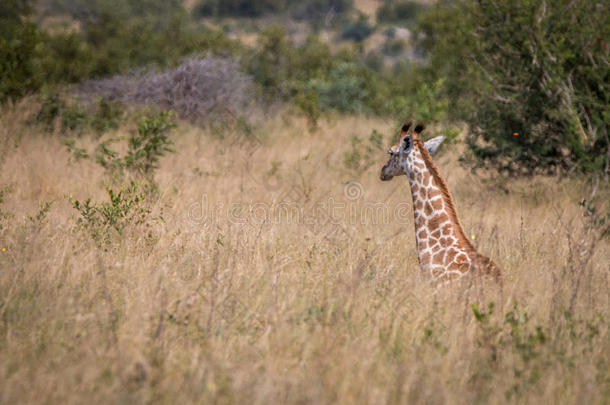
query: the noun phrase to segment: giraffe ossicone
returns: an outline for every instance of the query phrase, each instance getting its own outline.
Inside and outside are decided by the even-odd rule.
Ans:
[[[410,185],[413,204],[416,244],[420,266],[423,271],[429,273],[434,282],[441,283],[460,278],[467,274],[477,274],[494,277],[499,283],[502,279],[500,269],[491,259],[478,253],[466,235],[458,218],[456,208],[447,186],[431,158],[445,138],[441,136],[423,142],[418,136],[424,129],[423,125],[417,125],[410,134],[411,122],[404,125],[398,142],[389,149],[390,161],[381,169],[380,180],[387,181],[398,175],[406,175]]]

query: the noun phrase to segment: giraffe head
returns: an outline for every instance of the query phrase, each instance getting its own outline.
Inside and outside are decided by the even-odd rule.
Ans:
[[[414,128],[412,134],[407,134],[412,122],[408,122],[403,125],[400,136],[399,141],[388,150],[390,157],[387,164],[382,169],[380,175],[380,180],[385,181],[391,180],[395,176],[407,174],[413,171],[412,165],[414,160],[408,159],[409,155],[423,146],[431,155],[435,154],[438,148],[445,138],[444,136],[436,137],[425,142],[419,141],[419,135],[424,129],[423,125],[419,124]]]

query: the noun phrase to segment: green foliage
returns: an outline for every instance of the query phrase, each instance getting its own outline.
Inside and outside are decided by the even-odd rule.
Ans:
[[[285,5],[281,2],[270,0],[258,0],[254,1],[244,0],[202,0],[197,4],[193,10],[193,14],[198,17],[206,17],[210,16],[217,17],[224,16],[247,17],[258,17],[265,14],[282,11]]]
[[[395,113],[399,113],[403,111],[408,111],[413,120],[427,122],[443,122],[447,117],[447,113],[449,105],[449,100],[442,92],[444,80],[440,79],[430,84],[424,81],[420,83],[414,88],[395,95],[392,99],[392,107]]]
[[[116,142],[115,139],[105,141],[100,143],[97,148],[96,161],[105,168],[113,172],[118,172],[122,173],[125,169],[135,174],[140,175],[151,180],[155,170],[158,166],[159,159],[167,153],[171,153],[175,151],[172,147],[173,143],[169,136],[172,129],[176,127],[176,123],[171,112],[159,112],[161,113],[143,117],[138,126],[137,132],[131,134],[128,139],[128,148],[127,153],[123,156],[109,148],[110,143]]]
[[[65,33],[62,32],[53,34],[43,32],[40,34],[41,40],[37,55],[38,74],[43,82],[48,84],[63,83],[76,83],[94,76],[96,69],[95,65],[98,57],[93,47],[85,41],[82,34],[73,32]],[[114,66],[114,62],[109,66]]]
[[[343,16],[350,12],[353,8],[353,0],[286,0],[286,3],[292,17],[297,19],[310,21],[316,25],[321,25],[330,16]]]
[[[42,32],[26,20],[29,7],[16,7],[28,1],[10,0],[7,8],[3,2],[0,19],[0,101],[13,100],[40,89],[43,85],[50,86],[58,84],[82,82],[87,79],[123,73],[133,68],[149,65],[164,67],[175,66],[185,55],[210,52],[221,54],[234,53],[238,48],[236,42],[230,40],[220,31],[210,31],[190,20],[181,3],[177,1],[148,0],[144,3],[137,1],[85,1],[77,0],[69,2],[47,0],[46,14],[71,15],[82,27],[76,32]]]
[[[310,85],[315,89],[319,96],[319,104],[322,109],[334,109],[344,112],[362,112],[364,109],[364,103],[368,95],[366,79],[357,65],[348,63],[343,63],[338,66],[330,75],[327,79],[310,81]]]
[[[311,129],[315,129],[322,113],[320,106],[318,91],[312,86],[302,86],[301,88],[297,88],[295,97],[293,101],[295,105],[307,118]]]
[[[89,121],[89,115],[87,111],[82,108],[77,104],[74,103],[66,106],[62,113],[61,119],[61,123],[62,131],[66,132],[71,131],[76,131],[80,132],[86,127]]]
[[[67,138],[65,139],[64,139],[63,143],[67,148],[70,153],[77,161],[82,159],[86,159],[89,158],[89,155],[85,149],[77,147],[74,139]]]
[[[52,132],[54,128],[56,120],[60,117],[66,105],[57,92],[50,92],[42,95],[41,98],[41,106],[33,121],[41,125],[42,125],[47,132]]]
[[[287,90],[281,85],[288,80],[288,75],[293,65],[294,47],[290,41],[286,37],[285,29],[280,26],[272,26],[261,33],[260,38],[260,48],[252,56],[247,67],[248,71],[261,86],[264,91],[267,98],[272,99],[280,97],[283,98],[287,96]]]
[[[289,13],[291,17],[301,20],[309,20],[315,22],[324,19],[325,15],[331,11],[335,14],[341,15],[346,13],[352,9],[352,0],[202,0],[193,8],[193,15],[197,17],[258,17],[269,14],[280,13]]]
[[[365,66],[354,63],[343,62],[338,64],[330,73],[329,77],[324,80],[315,80],[310,83],[318,91],[320,107],[323,109],[334,110],[345,112],[363,112],[367,111],[372,112],[381,113],[385,112],[386,105],[387,101],[386,97],[387,89],[386,85],[378,75],[373,71]]]
[[[98,103],[98,107],[91,117],[90,124],[91,128],[99,134],[102,134],[111,130],[117,130],[124,115],[123,113],[124,107],[120,102],[110,101],[104,98],[101,98]]]
[[[310,36],[303,45],[296,45],[287,37],[283,27],[273,26],[261,33],[260,48],[251,54],[246,64],[246,68],[260,87],[267,103],[278,102],[291,102],[305,114],[313,126],[325,111],[338,111],[350,113],[358,113],[369,112],[379,114],[387,114],[392,111],[392,92],[395,84],[394,80],[379,73],[375,69],[382,70],[382,60],[371,61],[373,68],[369,67],[360,60],[360,55],[351,48],[345,48],[335,53],[316,36]]]
[[[426,8],[421,2],[410,0],[385,0],[383,4],[377,9],[377,18],[378,22],[386,22],[398,23],[406,25],[411,25],[415,23],[418,14]]]
[[[101,98],[92,111],[87,110],[74,101],[66,102],[58,92],[54,91],[44,93],[41,97],[41,105],[39,110],[34,118],[31,122],[41,125],[47,132],[53,132],[59,119],[61,131],[64,133],[74,133],[79,134],[90,128],[100,135],[112,129],[117,129],[123,117],[123,107],[121,103],[111,101]]]
[[[45,221],[48,214],[54,202],[55,201],[47,201],[43,202],[41,201],[39,205],[39,211],[33,216],[28,216],[31,223],[36,224],[41,224]]]
[[[143,117],[138,127],[137,133],[129,138],[129,148],[127,154],[124,158],[124,166],[128,169],[144,174],[149,175],[158,167],[159,158],[169,152],[173,153],[175,150],[171,147],[173,143],[168,135],[171,130],[176,127],[176,123],[172,119],[172,112],[162,112],[156,115]]]
[[[348,21],[344,26],[341,33],[341,37],[344,39],[350,39],[358,42],[362,42],[371,35],[374,31],[374,29],[368,21],[367,17],[361,14],[358,19],[354,21]]]
[[[69,195],[69,201],[72,206],[80,215],[77,221],[78,225],[83,228],[88,230],[93,238],[99,243],[109,243],[112,239],[113,234],[122,235],[128,226],[132,224],[138,225],[144,223],[151,210],[144,206],[146,196],[135,182],[131,181],[129,185],[123,186],[120,190],[116,191],[110,188],[106,189],[109,198],[109,202],[97,202],[93,201],[89,198],[83,202],[75,199]]]
[[[451,100],[451,117],[466,121],[471,129],[468,144],[475,167],[486,163],[509,172],[553,172],[557,169],[610,172],[608,122],[610,71],[607,58],[608,50],[605,40],[610,34],[607,16],[610,10],[607,2],[582,0],[577,1],[559,0],[523,0],[508,2],[463,0],[440,4],[422,15],[420,20],[421,36],[420,45],[429,52],[431,77],[445,77],[444,91]]]
[[[385,55],[392,56],[396,56],[404,52],[406,45],[405,41],[401,39],[391,38],[386,40],[383,45],[382,50]]]
[[[29,1],[19,0],[5,0],[0,6],[0,103],[10,100],[15,100],[29,93],[36,91],[41,87],[42,83],[37,73],[36,60],[36,51],[40,41],[40,36],[35,26],[26,20],[26,16],[30,13]]]

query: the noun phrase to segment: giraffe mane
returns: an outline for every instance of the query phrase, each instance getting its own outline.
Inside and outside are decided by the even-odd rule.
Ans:
[[[450,220],[453,222],[457,229],[457,239],[467,248],[475,252],[476,250],[467,237],[459,220],[455,206],[447,185],[441,176],[429,153],[426,149],[422,140],[418,139],[414,139],[414,143],[417,145],[425,163],[435,182],[441,191]]]

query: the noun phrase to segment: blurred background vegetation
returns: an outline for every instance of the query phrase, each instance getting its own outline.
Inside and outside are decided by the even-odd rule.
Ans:
[[[201,0],[185,2],[178,0],[4,0],[0,5],[0,103],[13,103],[26,95],[39,95],[43,106],[38,118],[49,125],[59,118],[65,131],[75,131],[87,124],[100,131],[120,118],[121,106],[154,104],[177,112],[180,117],[204,124],[226,112],[247,118],[254,107],[267,113],[286,107],[295,113],[306,115],[312,126],[333,112],[376,115],[402,121],[407,116],[430,123],[440,123],[452,137],[460,126],[467,125],[465,164],[473,168],[488,167],[509,174],[584,172],[606,176],[610,173],[609,94],[610,4],[600,0],[468,0],[438,1],[386,0],[362,2],[347,0]]]

